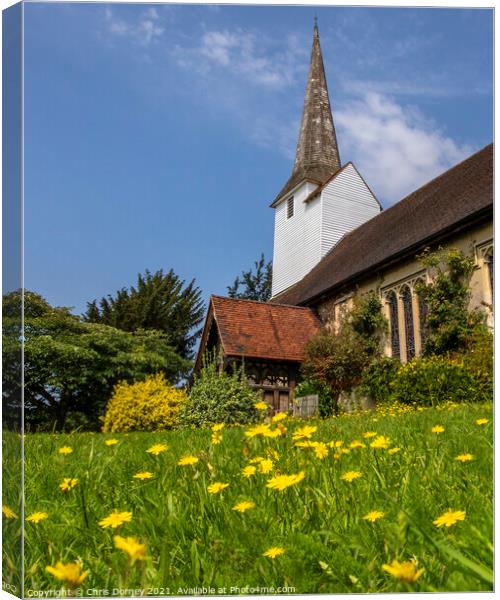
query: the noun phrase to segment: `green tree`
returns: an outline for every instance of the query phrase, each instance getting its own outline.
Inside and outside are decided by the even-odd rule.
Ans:
[[[184,358],[192,358],[194,345],[201,332],[199,326],[204,316],[204,306],[201,296],[201,291],[193,280],[187,284],[176,275],[172,269],[165,274],[161,269],[153,274],[148,270],[138,275],[136,287],[124,288],[117,291],[114,297],[110,295],[99,300],[87,303],[87,310],[84,316],[84,321],[103,324],[131,332],[141,330],[157,330],[166,334],[176,352]]]
[[[267,302],[271,297],[272,275],[272,261],[266,262],[264,254],[261,254],[261,258],[254,263],[255,273],[252,269],[242,272],[241,279],[238,275],[232,286],[227,287],[229,298],[235,298],[246,299]]]
[[[424,356],[462,351],[466,348],[476,329],[484,325],[484,314],[481,310],[469,310],[470,294],[470,278],[475,268],[474,259],[465,256],[457,249],[446,250],[440,249],[435,252],[424,252],[419,258],[431,275],[431,283],[420,283],[417,288],[417,292],[426,307],[423,325],[425,334]]]
[[[82,322],[80,318],[71,314],[68,308],[51,306],[41,295],[27,291],[24,295],[24,389],[25,423],[37,427],[63,429],[69,419],[74,423],[79,422],[87,428],[99,428],[99,418],[115,384],[122,380],[129,381],[139,380],[151,373],[162,372],[172,383],[186,375],[191,363],[179,356],[171,346],[165,334],[155,331],[126,332],[106,325]],[[21,291],[16,291],[4,296],[3,360],[4,370],[4,398],[15,398],[20,391],[19,370],[19,332],[17,324],[17,316],[21,303]]]

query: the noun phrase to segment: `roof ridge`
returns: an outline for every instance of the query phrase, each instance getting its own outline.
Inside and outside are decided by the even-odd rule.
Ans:
[[[262,305],[265,305],[271,307],[279,306],[293,309],[297,309],[311,311],[309,307],[298,306],[291,304],[277,303],[266,301],[261,301],[249,299],[239,298],[231,298],[226,296],[222,296],[218,294],[211,294],[210,299],[215,298],[223,299],[224,300],[251,303]]]

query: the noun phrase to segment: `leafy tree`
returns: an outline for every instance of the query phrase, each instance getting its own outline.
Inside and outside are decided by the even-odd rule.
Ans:
[[[161,269],[153,274],[148,270],[138,275],[136,287],[124,288],[117,291],[114,297],[110,295],[102,298],[99,302],[95,300],[87,304],[87,310],[84,316],[84,321],[103,324],[131,332],[143,329],[160,331],[166,334],[176,352],[184,358],[192,358],[194,345],[201,332],[199,326],[204,316],[204,306],[201,296],[201,290],[195,286],[195,279],[187,284],[176,275],[172,269],[165,274]]]
[[[241,274],[242,279],[238,276],[235,280],[232,286],[227,287],[229,298],[235,298],[246,299],[267,302],[271,297],[272,275],[272,261],[266,263],[264,254],[261,254],[261,258],[254,263],[255,273],[252,269]]]
[[[27,291],[24,295],[25,317],[24,326],[24,395],[26,423],[36,427],[63,429],[69,417],[73,424],[78,422],[88,428],[98,428],[99,416],[116,383],[123,380],[130,381],[142,379],[150,373],[162,372],[173,383],[188,372],[190,362],[176,354],[164,333],[156,331],[125,332],[106,325],[83,322],[65,307],[53,307],[40,295]],[[17,315],[21,304],[21,291],[16,291],[4,296],[3,364],[4,368],[4,399],[16,398],[20,390],[19,373],[21,369],[19,347],[20,341]]]
[[[475,267],[474,260],[465,256],[457,249],[445,250],[441,249],[435,252],[425,252],[419,257],[422,263],[431,273],[432,281],[426,284],[422,283],[418,285],[417,291],[426,307],[424,322],[425,342],[423,356],[461,351],[466,348],[476,329],[484,323],[484,314],[479,310],[469,310],[470,294],[469,282]]]

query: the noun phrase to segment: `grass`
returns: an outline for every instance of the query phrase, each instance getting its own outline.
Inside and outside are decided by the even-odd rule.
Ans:
[[[117,434],[35,434],[26,436],[25,454],[26,516],[36,511],[48,512],[48,518],[37,524],[26,522],[25,557],[25,588],[35,590],[58,589],[63,584],[45,570],[58,561],[80,561],[89,574],[81,586],[84,596],[89,589],[142,589],[154,595],[202,587],[228,593],[268,591],[302,593],[422,591],[472,591],[492,589],[492,405],[451,406],[404,412],[386,410],[309,423],[318,427],[311,439],[317,441],[343,441],[341,448],[329,448],[328,457],[319,460],[313,448],[296,447],[291,435],[305,422],[284,420],[287,430],[280,438],[245,437],[243,427],[224,428],[220,445],[211,445],[211,430],[181,430],[169,432]],[[113,536],[133,536],[145,544],[147,559],[131,565],[127,554],[114,546]],[[422,574],[415,582],[402,581],[381,568],[393,561],[416,560]],[[278,453],[271,473],[243,477],[242,470],[255,456],[271,457]],[[266,483],[275,473],[294,474],[304,471],[304,480],[281,491],[266,488]],[[103,529],[98,522],[115,509],[133,512],[132,520],[115,529]],[[20,521],[4,518],[5,558],[14,564],[18,548],[7,538]],[[432,522],[449,509],[465,512],[465,519],[449,527],[438,528]],[[390,438],[389,448],[371,449],[374,438],[362,437],[368,430]],[[4,488],[5,502],[18,513],[16,490]],[[75,488],[65,493],[58,488],[65,476],[79,479]],[[256,506],[241,514],[231,508],[241,500],[252,500]],[[178,466],[178,460],[188,452],[200,458],[196,465]],[[156,443],[168,443],[168,450],[155,457],[145,451]],[[207,487],[217,481],[231,484],[219,494],[209,494]],[[262,554],[274,545],[286,551],[273,559]],[[363,475],[349,483],[340,477],[347,471],[359,471]],[[142,481],[132,477],[138,471],[151,471],[155,478]],[[374,509],[385,515],[372,523],[362,518]],[[354,440],[361,440],[366,446],[341,453]],[[466,453],[474,455],[469,462],[459,462],[455,456]],[[70,455],[59,454],[59,448],[66,445],[74,449]],[[118,445],[106,446],[105,439],[119,439]],[[432,433],[434,425],[445,427],[443,433]],[[475,424],[478,418],[488,418],[486,425]],[[388,453],[397,446],[401,451]]]

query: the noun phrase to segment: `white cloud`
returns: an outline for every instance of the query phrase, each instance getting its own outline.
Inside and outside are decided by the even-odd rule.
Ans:
[[[116,16],[117,15],[108,6],[105,11],[105,21],[108,32],[117,37],[128,38],[140,46],[148,46],[155,40],[163,35],[165,29],[158,24],[159,16],[156,8],[152,7],[142,12],[137,20],[133,22],[127,21]]]
[[[379,198],[387,203],[392,204],[469,155],[473,150],[470,146],[459,144],[447,136],[413,107],[404,107],[388,97],[375,93],[368,93],[362,99],[354,100],[338,110],[334,116],[337,129],[343,163],[350,157]]]

